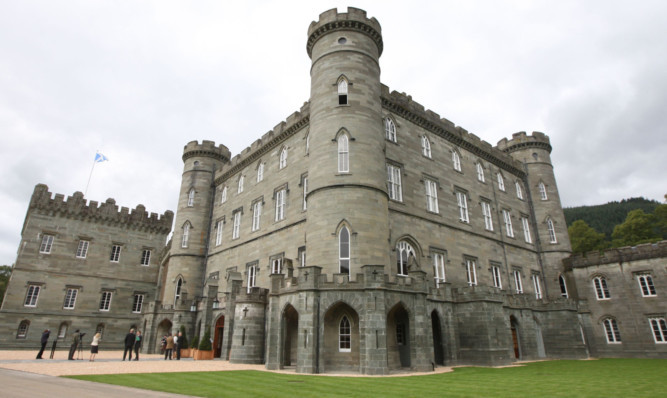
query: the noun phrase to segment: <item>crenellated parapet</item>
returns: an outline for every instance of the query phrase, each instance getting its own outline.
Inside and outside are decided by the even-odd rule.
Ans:
[[[636,246],[609,249],[602,251],[591,251],[586,253],[573,255],[563,260],[563,263],[566,270],[606,264],[619,263],[619,264],[646,259],[659,258],[663,258],[667,257],[667,239],[660,242],[644,244]]]
[[[174,215],[172,211],[167,211],[162,215],[147,212],[144,205],[139,205],[134,209],[117,206],[115,200],[111,198],[100,204],[95,201],[88,202],[82,193],[78,191],[66,198],[61,194],[53,195],[45,184],[37,184],[31,198],[28,211],[88,221],[113,224],[127,228],[143,230],[166,234],[170,232]]]
[[[366,35],[374,41],[378,48],[378,55],[381,55],[383,48],[383,43],[380,24],[375,17],[368,19],[366,11],[352,7],[348,7],[347,13],[338,13],[336,8],[321,13],[318,22],[314,21],[309,25],[308,33],[307,50],[309,57],[311,57],[313,47],[320,37],[333,31],[342,30],[352,30],[357,31]]]
[[[551,153],[552,148],[550,144],[550,140],[548,136],[540,132],[533,132],[532,135],[527,135],[526,132],[519,132],[512,135],[512,139],[503,138],[498,142],[497,147],[500,150],[507,153],[511,153],[515,151],[527,148],[534,148],[543,149]]]
[[[221,144],[216,147],[215,142],[206,140],[205,140],[200,144],[196,141],[192,141],[185,145],[182,158],[184,161],[192,157],[207,157],[224,162],[225,163],[229,161],[231,157],[231,153],[227,147]]]
[[[428,110],[409,95],[390,90],[386,85],[382,85],[382,106],[391,112],[439,136],[457,146],[483,159],[515,174],[521,176],[525,174],[522,164],[507,154],[459,126],[444,118],[432,110]]]

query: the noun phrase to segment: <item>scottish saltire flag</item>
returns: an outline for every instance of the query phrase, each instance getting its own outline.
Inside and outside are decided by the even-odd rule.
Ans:
[[[104,155],[100,153],[96,153],[95,158],[95,162],[102,162],[110,160]]]

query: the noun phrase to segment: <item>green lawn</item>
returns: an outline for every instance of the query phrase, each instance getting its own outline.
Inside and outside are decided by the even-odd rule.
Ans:
[[[77,379],[204,397],[339,397],[564,397],[622,397],[626,398],[667,396],[667,360],[649,359],[604,359],[587,361],[551,361],[530,363],[520,367],[504,368],[483,368],[477,367],[459,368],[450,373],[421,376],[376,378],[360,377],[335,377],[304,375],[291,375],[254,371],[201,372],[72,376]]]

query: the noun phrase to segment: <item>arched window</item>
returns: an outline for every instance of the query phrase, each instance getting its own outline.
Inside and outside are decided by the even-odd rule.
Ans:
[[[482,164],[478,162],[476,165],[477,175],[478,181],[483,182],[485,182],[485,178],[484,171]]]
[[[30,323],[30,321],[26,320],[24,320],[20,322],[17,332],[16,338],[19,339],[26,339]]]
[[[397,245],[397,274],[403,276],[408,276],[408,264],[411,255],[414,259],[416,257],[415,252],[411,245],[404,241],[400,241]]]
[[[176,305],[181,298],[182,292],[183,279],[180,277],[179,276],[176,282],[175,296],[174,299],[174,305]]]
[[[68,326],[69,326],[67,322],[62,322],[59,327],[57,338],[59,339],[63,339],[65,338],[67,334]]]
[[[350,236],[348,228],[344,225],[339,232],[339,273],[344,274],[350,275]]]
[[[523,200],[523,195],[521,185],[517,180],[515,183],[517,198]]]
[[[505,192],[505,187],[503,175],[499,172],[497,174],[498,189],[501,191]]]
[[[342,172],[346,173],[349,172],[349,151],[348,138],[346,134],[341,134],[338,139],[338,172]]]
[[[343,316],[339,324],[339,352],[351,352],[351,326],[347,316]]]
[[[189,239],[190,229],[191,226],[188,220],[183,226],[182,246],[182,248],[187,248]]]
[[[195,193],[195,189],[193,188],[190,189],[188,196],[188,200],[187,205],[188,207],[192,207],[194,204]]]
[[[610,294],[606,280],[604,277],[600,276],[593,278],[593,282],[594,288],[596,292],[596,296],[598,300],[603,300],[610,299]]]
[[[257,170],[257,182],[259,182],[263,180],[264,168],[264,163],[259,163]]]
[[[338,82],[338,91],[339,105],[347,105],[348,103],[348,83],[346,79],[345,78],[341,78]]]
[[[550,243],[557,243],[557,239],[555,231],[554,224],[551,218],[547,218],[547,226],[549,235],[549,239]]]
[[[567,290],[567,287],[566,282],[563,276],[561,275],[559,275],[559,283],[561,295],[562,297],[567,298],[569,297]]]
[[[548,199],[547,195],[547,191],[544,183],[542,182],[540,182],[538,186],[541,200],[546,200]]]
[[[243,192],[244,188],[244,177],[242,174],[239,178],[238,183],[237,194],[239,194]]]
[[[616,319],[612,318],[607,318],[603,320],[603,324],[605,331],[606,336],[608,344],[621,344],[621,338],[620,333]]]
[[[280,153],[279,158],[279,169],[282,169],[286,167],[287,163],[287,157],[288,155],[287,148],[283,148]]]
[[[385,129],[386,139],[392,142],[397,142],[396,126],[391,118],[386,118],[385,121]]]
[[[427,136],[425,135],[421,137],[422,151],[423,156],[428,157],[426,158],[431,158],[431,145],[429,140]]]
[[[309,133],[307,133],[305,139],[305,154],[308,155],[309,153]]]
[[[461,170],[461,162],[460,157],[457,151],[453,149],[452,154],[452,158],[453,166],[455,170],[460,172]]]
[[[222,189],[221,198],[221,203],[225,203],[227,200],[227,186],[226,186]]]

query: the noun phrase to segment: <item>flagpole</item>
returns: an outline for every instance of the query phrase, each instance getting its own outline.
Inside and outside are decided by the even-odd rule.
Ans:
[[[97,162],[97,155],[98,151],[96,151],[96,155],[93,162],[86,187],[84,194],[84,197],[86,197],[87,192],[94,168],[94,167]]]

